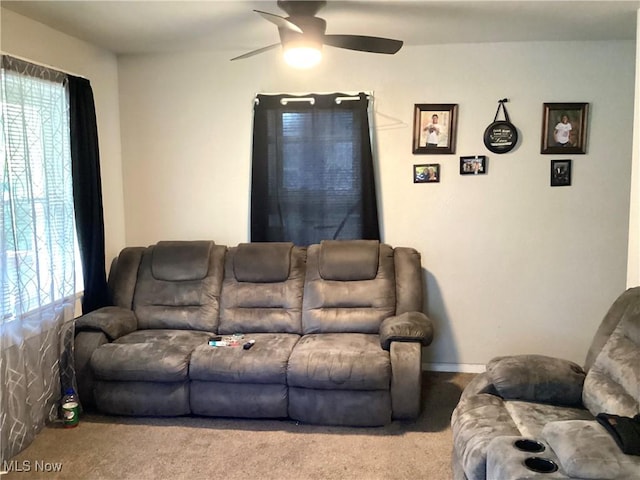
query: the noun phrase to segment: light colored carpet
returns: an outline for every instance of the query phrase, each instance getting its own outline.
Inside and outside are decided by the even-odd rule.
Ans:
[[[449,423],[451,414],[465,385],[473,378],[472,374],[426,372],[424,376],[423,412],[418,420],[413,422],[394,422],[388,426],[376,428],[350,428],[306,425],[287,420],[253,420],[189,417],[167,418],[140,418],[110,417],[92,414],[82,416],[78,427],[66,430],[59,425],[47,426],[29,447],[12,459],[9,465],[13,471],[2,476],[2,480],[55,479],[222,479],[227,480],[264,479],[367,479],[413,479],[446,480],[452,477],[450,464],[452,445]],[[60,472],[43,471],[55,469],[57,463],[61,468]]]

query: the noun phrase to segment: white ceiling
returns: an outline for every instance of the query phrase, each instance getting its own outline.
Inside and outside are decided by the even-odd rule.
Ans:
[[[380,36],[404,40],[405,45],[511,41],[610,40],[635,39],[637,11],[640,1],[580,1],[576,0],[496,1],[427,0],[417,1],[331,1],[317,14],[328,21],[327,33],[341,33]],[[238,0],[216,1],[76,1],[1,1],[3,7],[119,54],[130,54],[202,50],[224,52],[231,56],[278,42],[277,28],[251,11],[256,9],[287,16],[277,6],[275,1],[244,1]]]

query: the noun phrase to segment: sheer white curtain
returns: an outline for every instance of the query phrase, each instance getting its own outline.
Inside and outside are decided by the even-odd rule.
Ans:
[[[75,234],[70,149],[68,102],[65,75],[3,55],[0,73],[0,154],[2,158],[0,209],[0,270],[2,289],[0,297],[0,471],[7,460],[27,446],[48,420],[57,419],[61,385],[68,386],[74,382],[70,371],[73,345],[73,317],[76,292],[81,289],[81,279],[77,279]]]

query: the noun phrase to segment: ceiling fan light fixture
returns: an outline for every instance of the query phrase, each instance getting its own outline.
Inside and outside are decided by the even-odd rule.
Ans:
[[[300,69],[308,69],[317,65],[322,60],[322,53],[320,47],[316,46],[302,45],[296,45],[285,46],[283,54],[285,61],[289,66]]]
[[[286,63],[296,68],[304,68],[308,69],[316,65],[321,61],[323,45],[356,51],[384,54],[396,54],[403,45],[402,41],[393,39],[362,35],[334,34],[326,35],[326,21],[322,18],[315,16],[318,11],[328,3],[326,0],[278,0],[277,5],[287,13],[287,17],[257,10],[253,10],[267,20],[277,26]],[[237,60],[253,56],[275,48],[279,45],[273,44],[230,59]]]

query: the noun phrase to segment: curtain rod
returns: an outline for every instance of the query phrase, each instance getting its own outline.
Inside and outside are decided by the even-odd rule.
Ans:
[[[286,105],[290,102],[307,102],[314,106],[316,100],[312,97],[302,97],[304,98],[297,97],[293,97],[291,98],[283,98],[279,101],[282,105]]]
[[[292,97],[288,98],[283,98],[279,101],[282,105],[286,105],[290,102],[308,102],[312,105],[316,104],[315,103],[315,98],[311,97]],[[338,104],[342,103],[344,101],[351,101],[360,100],[360,96],[355,95],[351,96],[343,96],[335,98],[335,103]],[[369,93],[365,93],[366,97],[370,101],[373,97],[373,95]],[[255,104],[259,104],[259,100],[257,96],[253,99]]]
[[[40,62],[39,62],[23,57],[7,52],[0,50],[0,55],[6,55],[17,59],[23,61],[42,67],[57,71],[64,74],[79,77],[88,80],[85,76],[74,73],[69,71]]]

